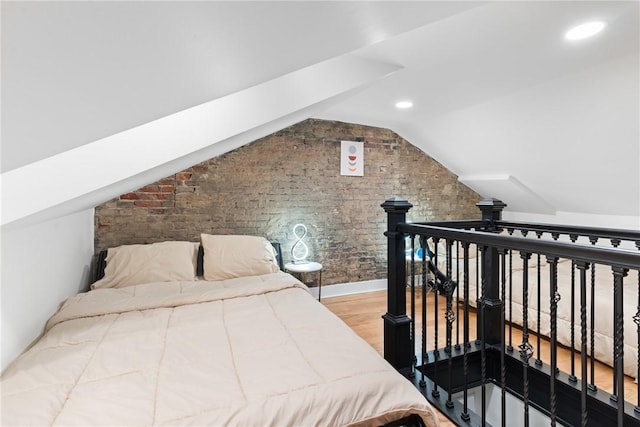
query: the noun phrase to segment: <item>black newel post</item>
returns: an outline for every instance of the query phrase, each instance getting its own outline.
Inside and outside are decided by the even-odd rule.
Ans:
[[[478,331],[484,331],[486,344],[498,344],[501,342],[503,331],[500,330],[502,301],[500,299],[500,289],[499,260],[498,249],[491,247],[487,247],[483,254],[484,290],[484,297],[480,297],[484,302],[484,315],[478,315]],[[483,230],[489,232],[499,232],[495,222],[501,220],[501,215],[503,210],[507,205],[499,199],[484,199],[476,204],[482,213],[482,220],[488,223]]]
[[[406,314],[406,269],[404,233],[396,231],[398,224],[406,222],[406,214],[413,205],[405,199],[397,197],[389,198],[381,205],[387,214],[388,220],[388,228],[385,234],[388,239],[388,296],[387,313],[383,315],[384,323],[384,357],[394,367],[406,375],[410,375],[414,355],[411,347],[410,326],[411,320]]]

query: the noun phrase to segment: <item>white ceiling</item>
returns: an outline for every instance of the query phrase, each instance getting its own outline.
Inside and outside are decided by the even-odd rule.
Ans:
[[[404,64],[405,69],[324,112],[321,117],[390,127],[437,159],[483,196],[501,198],[513,209],[521,212],[547,214],[575,212],[603,215],[640,216],[640,129],[638,47],[639,2],[500,2],[484,5],[417,29],[360,51],[362,56]],[[606,31],[593,39],[570,43],[563,39],[564,32],[572,26],[593,19],[605,20],[608,24]],[[396,111],[392,101],[410,97],[416,105],[411,111]]]
[[[214,1],[104,2],[6,2],[2,2],[2,57],[3,143],[2,170],[6,171],[174,113],[268,81],[288,73],[361,48],[473,6],[468,4],[371,2],[218,2]]]
[[[237,146],[304,118],[315,117],[368,124],[392,129],[448,167],[482,195],[502,198],[516,211],[531,213],[571,212],[640,217],[639,9],[637,1],[390,2],[148,2],[2,2],[2,139],[3,224],[30,217],[58,215],[85,208]],[[607,20],[607,30],[593,39],[571,44],[561,37],[570,26],[594,18]],[[196,136],[194,125],[174,139],[160,139],[147,129],[172,123],[180,130],[188,116],[207,124]],[[69,193],[23,210],[17,208],[24,191],[53,193],[62,185],[70,187]],[[264,104],[278,111],[251,121],[213,112],[230,103],[238,113]],[[145,155],[150,149],[173,154],[171,160],[160,157],[153,163],[125,168],[118,159]],[[416,106],[408,111],[397,111],[392,104],[401,97],[411,99]],[[72,169],[81,164],[93,165],[77,175],[59,171],[61,162]],[[115,156],[104,156],[100,147],[120,145]],[[74,184],[74,180],[96,181],[91,187]],[[44,173],[51,187],[42,189]]]

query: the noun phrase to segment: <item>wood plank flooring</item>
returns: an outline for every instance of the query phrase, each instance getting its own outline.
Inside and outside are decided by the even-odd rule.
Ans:
[[[387,298],[385,290],[338,297],[324,298],[322,303],[354,330],[360,336],[382,355],[383,351],[383,322],[381,317],[386,311]],[[601,363],[595,363],[595,383],[601,389],[611,392],[613,375],[610,367]],[[569,350],[563,347],[558,350],[558,368],[565,372],[570,372],[571,354]],[[637,405],[637,395],[638,389],[632,378],[625,377],[625,399]],[[548,364],[549,346],[548,340],[541,338],[540,347],[540,359]],[[517,346],[522,340],[521,330],[513,327],[513,345]],[[470,336],[475,337],[475,313],[471,312],[470,317]],[[444,415],[440,414],[441,426],[455,426]],[[438,310],[443,317],[445,305],[444,299],[440,299],[438,305]],[[428,311],[434,312],[434,298],[428,298]],[[445,322],[440,322],[439,329],[440,336],[444,337]],[[575,356],[576,369],[580,370],[580,356],[577,352]],[[537,345],[535,333],[530,338],[530,343]],[[433,331],[428,331],[428,336],[433,336]],[[537,350],[533,358],[537,357]],[[409,294],[406,299],[409,301]],[[444,342],[440,344],[441,348]]]

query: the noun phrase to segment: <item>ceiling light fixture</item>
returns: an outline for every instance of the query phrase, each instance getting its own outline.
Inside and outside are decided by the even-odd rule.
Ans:
[[[413,102],[409,101],[398,101],[397,103],[396,101],[395,107],[399,109],[408,109],[412,107],[413,107]]]
[[[572,28],[565,33],[565,39],[572,41],[585,39],[593,36],[601,32],[605,27],[606,23],[602,21],[592,21],[577,26]]]

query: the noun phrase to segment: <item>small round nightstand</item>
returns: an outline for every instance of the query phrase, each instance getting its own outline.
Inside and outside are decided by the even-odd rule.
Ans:
[[[321,301],[322,272],[323,265],[317,262],[305,262],[303,263],[286,263],[284,266],[285,270],[294,273],[302,274],[316,272],[318,273],[318,300]]]

